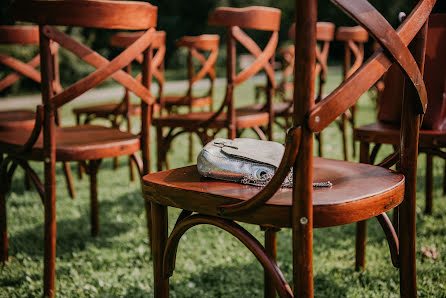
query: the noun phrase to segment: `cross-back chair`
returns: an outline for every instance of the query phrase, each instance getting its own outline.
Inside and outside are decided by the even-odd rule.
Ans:
[[[259,260],[266,273],[266,297],[273,297],[276,290],[281,297],[313,297],[313,229],[362,221],[368,218],[377,217],[384,231],[389,244],[392,262],[400,271],[400,291],[402,297],[415,297],[417,293],[415,251],[415,197],[418,131],[420,122],[420,115],[424,113],[427,105],[426,89],[422,79],[422,73],[426,36],[425,23],[436,0],[421,0],[402,24],[395,31],[378,11],[365,0],[331,0],[380,42],[381,46],[353,75],[318,103],[314,104],[314,88],[316,56],[315,50],[316,40],[317,0],[300,0],[296,2],[296,48],[293,127],[288,131],[284,154],[280,165],[270,183],[263,188],[213,180],[200,177],[195,166],[159,172],[144,176],[142,180],[144,198],[152,203],[152,249],[155,297],[169,297],[169,279],[173,272],[179,242],[186,231],[195,226],[204,224],[216,226],[228,232],[243,243]],[[398,64],[406,73],[405,84],[398,87],[405,88],[402,111],[400,151],[392,155],[379,166],[313,157],[313,133],[321,131],[353,105],[359,97],[371,87],[393,63]],[[293,288],[286,282],[275,261],[275,237],[266,237],[264,246],[236,222],[242,222],[275,228],[292,228],[293,248]],[[167,206],[183,209],[170,235],[168,235]],[[283,181],[293,167],[293,189],[280,188]],[[391,223],[385,212],[395,208],[399,213],[398,221]],[[330,188],[313,188],[312,183],[329,180],[334,185]],[[387,169],[395,163],[400,164],[398,172]]]
[[[343,76],[344,80],[351,76],[362,64],[364,60],[364,45],[368,40],[368,32],[360,26],[355,26],[353,27],[339,27],[336,32],[336,40],[344,43],[344,51]],[[355,103],[349,110],[344,113],[338,122],[338,126],[342,134],[344,160],[348,160],[349,156],[347,140],[347,123],[349,123],[354,131],[356,120],[356,113],[357,107]],[[352,144],[352,150],[353,156],[356,156],[356,147],[353,135]],[[352,64],[352,56],[354,60]]]
[[[6,89],[16,83],[22,78],[26,77],[40,84],[41,80],[40,71],[36,69],[40,64],[40,56],[39,54],[34,57],[27,63],[21,61],[15,58],[0,53],[0,63],[10,68],[13,72],[9,74],[0,81],[0,92]],[[39,43],[39,32],[37,26],[16,26],[0,26],[0,44],[5,45],[37,46]],[[0,131],[13,131],[16,133],[22,133],[22,130],[28,130],[34,127],[36,115],[34,111],[30,109],[19,108],[19,109],[0,111]],[[75,196],[75,191],[72,180],[69,164],[64,162],[63,169],[69,194],[73,199]],[[30,185],[29,176],[25,175],[25,184],[28,189]],[[56,72],[56,87],[60,90],[58,75]],[[3,153],[0,153],[0,164],[3,158]],[[54,50],[57,51],[57,44],[53,44]]]
[[[234,139],[246,129],[253,129],[261,139],[272,138],[272,127],[273,117],[272,110],[262,111],[245,111],[241,108],[236,108],[234,89],[264,68],[268,78],[268,102],[271,107],[273,92],[276,85],[273,66],[274,54],[278,41],[278,32],[280,25],[280,9],[253,6],[244,8],[218,8],[211,13],[208,22],[211,25],[227,27],[227,82],[225,98],[216,112],[194,112],[184,115],[173,114],[156,118],[152,121],[157,130],[158,167],[159,171],[165,163],[168,149],[173,139],[179,135],[192,132],[196,133],[204,144],[208,143],[221,129],[228,128],[228,138]],[[238,73],[236,73],[236,40],[240,43],[257,58],[253,63]],[[271,36],[266,47],[262,50],[241,28],[271,32]],[[163,134],[163,128],[169,128],[168,134]],[[260,127],[268,126],[266,134]],[[259,18],[263,18],[263,22],[258,22]]]
[[[330,43],[334,39],[335,25],[329,22],[317,22],[316,37],[318,43],[315,48],[316,56],[315,77],[319,77],[316,95],[316,101],[320,101],[324,96],[324,88],[327,78],[328,66],[327,62],[328,58]],[[294,63],[295,47],[293,44],[282,49],[284,56],[288,57],[289,66],[284,69],[284,77],[288,78],[282,80],[283,89],[278,91],[279,95],[283,95],[283,101],[278,103],[274,103],[272,108],[274,116],[275,123],[285,131],[290,127],[290,122],[293,114],[294,104],[292,98],[286,97],[288,93],[293,90],[293,83],[290,82],[288,77],[294,73]],[[263,111],[267,109],[267,104],[255,104],[255,105],[244,107],[243,110],[248,111]],[[323,155],[322,148],[322,134],[320,133],[315,135],[319,143],[319,156]],[[294,39],[295,33],[295,23],[290,28],[288,34],[290,39]],[[284,124],[278,119],[283,119],[285,123]]]
[[[73,109],[76,119],[77,125],[87,124],[96,119],[102,118],[110,121],[112,127],[121,128],[122,124],[125,124],[128,132],[132,132],[132,116],[141,116],[141,105],[138,103],[131,103],[130,98],[130,92],[128,88],[124,88],[124,94],[120,103],[109,103],[77,108]],[[159,85],[159,89],[157,99],[157,105],[154,106],[154,112],[159,111],[165,82],[164,73],[164,61],[166,50],[165,42],[166,34],[164,31],[156,31],[151,45],[154,55],[152,61],[152,73]],[[118,32],[111,37],[110,41],[110,45],[117,48],[125,48],[129,46],[141,36],[145,32]],[[129,164],[130,181],[135,181],[132,159],[130,157]],[[132,74],[132,64],[128,64],[125,69],[127,73]],[[135,58],[136,63],[141,64],[144,56],[140,55]],[[118,158],[114,158],[114,169],[118,168]],[[82,165],[79,165],[79,177],[82,177],[83,170]],[[136,79],[141,80],[141,75],[137,75]]]
[[[446,146],[446,105],[445,101],[446,87],[446,58],[443,54],[446,50],[446,44],[444,40],[446,36],[446,14],[432,14],[429,19],[424,76],[429,103],[419,135],[419,153],[426,153],[425,192],[426,201],[425,212],[430,215],[433,205],[433,168],[432,157],[436,156],[446,159],[446,154],[443,150]],[[374,164],[378,152],[382,144],[389,144],[397,148],[400,142],[399,138],[401,123],[396,119],[400,118],[402,102],[398,99],[402,97],[402,90],[395,88],[404,81],[404,75],[396,65],[391,67],[384,78],[384,89],[379,100],[378,122],[356,128],[354,132],[355,140],[360,141],[360,162]],[[357,244],[356,269],[365,268],[366,222],[360,222],[357,227]],[[371,153],[370,149],[370,143],[375,143]]]
[[[13,13],[17,20],[39,24],[42,83],[42,104],[37,107],[35,127],[26,134],[17,135],[6,132],[0,132],[0,149],[8,155],[1,165],[0,218],[0,261],[5,262],[8,258],[8,244],[6,220],[6,191],[10,178],[17,164],[26,164],[28,160],[43,161],[45,177],[43,185],[36,177],[36,182],[43,196],[45,217],[44,226],[44,296],[54,297],[56,237],[56,222],[55,161],[84,161],[91,180],[91,208],[92,234],[97,235],[99,231],[96,175],[101,159],[131,154],[144,173],[149,172],[149,129],[152,105],[156,102],[150,92],[151,70],[150,66],[152,57],[151,43],[154,37],[157,15],[157,8],[145,2],[91,0],[87,1],[67,0],[43,0],[33,1],[26,0],[14,2]],[[57,127],[55,123],[55,111],[85,92],[103,82],[110,77],[121,84],[142,99],[142,121],[140,137],[114,128],[91,125],[68,127]],[[146,32],[119,55],[110,61],[59,30],[54,26],[87,27],[124,30],[143,30]],[[52,46],[55,42],[98,69],[57,94],[55,87],[55,53]],[[130,64],[139,54],[143,54],[141,83],[121,69]],[[138,153],[141,148],[142,160]]]
[[[213,103],[214,89],[216,77],[216,73],[215,68],[219,50],[219,44],[220,36],[212,34],[205,34],[197,36],[183,36],[177,43],[177,48],[186,48],[187,52],[188,85],[185,95],[178,95],[167,94],[162,97],[160,103],[162,110],[166,109],[168,114],[182,112],[178,111],[180,107],[188,107],[188,113],[192,112],[194,108],[208,108],[212,113],[213,109]],[[208,89],[197,94],[196,91],[198,83],[203,81],[207,77],[210,83]],[[189,135],[189,160],[193,161],[193,134]],[[199,63],[199,69],[195,71],[195,65]]]

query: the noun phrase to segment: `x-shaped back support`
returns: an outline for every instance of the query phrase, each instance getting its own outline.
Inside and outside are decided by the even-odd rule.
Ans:
[[[40,72],[34,69],[40,65],[40,55],[38,55],[33,58],[27,63],[25,63],[15,58],[8,56],[4,54],[0,53],[0,63],[10,68],[16,72],[10,74],[0,81],[0,92],[16,82],[23,76],[27,77],[40,84],[41,80]]]
[[[278,31],[273,31],[271,36],[263,52],[258,45],[238,26],[231,27],[232,32],[232,36],[237,40],[256,58],[254,62],[235,76],[234,83],[235,86],[239,85],[257,73],[263,68],[266,73],[268,78],[272,84],[272,87],[275,88],[276,84],[273,65],[269,61],[274,54],[278,43]]]
[[[415,60],[407,47],[420,29],[425,23],[435,3],[435,0],[426,0],[420,1],[411,13],[395,31],[387,21],[367,0],[350,1],[346,0],[331,0],[348,14],[363,27],[381,44],[382,48],[378,49],[361,67],[328,96],[314,107],[308,115],[308,125],[311,131],[316,132],[321,131],[355,103],[357,99],[377,81],[390,67],[395,62],[400,66],[415,86],[419,96],[416,108],[418,113],[423,114],[427,107],[427,95],[421,72]]]
[[[53,104],[57,108],[65,104],[100,84],[110,77],[121,84],[141,98],[146,103],[150,105],[155,102],[154,98],[148,89],[145,87],[136,79],[121,69],[128,65],[150,45],[154,37],[155,29],[149,29],[144,33],[131,45],[127,48],[119,55],[111,61],[108,60],[101,55],[63,33],[54,27],[46,25],[41,30],[46,37],[56,42],[89,64],[97,68],[97,70],[64,90],[50,99]]]

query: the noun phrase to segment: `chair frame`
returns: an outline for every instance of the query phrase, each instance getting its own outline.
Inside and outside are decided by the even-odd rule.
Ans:
[[[157,119],[154,120],[154,124],[157,128],[157,132],[158,170],[162,170],[163,165],[166,164],[167,149],[175,137],[184,133],[194,132],[198,135],[203,145],[211,141],[220,130],[224,128],[228,128],[228,138],[233,139],[241,135],[242,129],[238,128],[236,122],[236,109],[234,103],[234,88],[241,84],[264,68],[267,75],[268,81],[267,103],[268,123],[267,134],[258,126],[249,127],[254,130],[261,139],[266,139],[266,134],[272,139],[274,121],[271,104],[276,84],[273,67],[275,51],[278,41],[278,33],[280,21],[280,11],[275,11],[272,15],[272,25],[268,24],[259,24],[259,22],[253,21],[253,16],[249,10],[245,13],[246,21],[241,18],[235,21],[230,10],[221,13],[217,12],[210,15],[208,23],[212,25],[227,27],[227,81],[226,92],[224,100],[218,109],[206,119],[204,119],[187,127],[171,126],[167,135],[163,135],[163,127],[169,127],[169,125],[162,126],[157,124]],[[250,65],[237,74],[235,66],[236,64],[236,41],[238,41],[252,54],[256,57],[256,60]],[[262,30],[271,32],[271,36],[263,52],[257,45],[241,28],[245,28],[257,30]],[[216,120],[223,115],[225,119],[223,125],[218,124]],[[223,112],[226,108],[227,112]]]
[[[25,63],[15,58],[0,53],[0,63],[10,68],[14,72],[0,80],[0,91],[2,91],[19,81],[23,77],[28,78],[41,85],[41,73],[36,69],[40,64],[40,54],[38,54],[29,61]],[[6,26],[0,26],[0,44],[31,45],[39,45],[39,34],[37,26],[20,26],[14,25]],[[7,113],[20,114],[25,113],[30,115],[29,120],[19,121],[14,121],[10,124],[5,122],[0,124],[0,130],[19,129],[27,128],[31,129],[34,127],[35,113],[29,110],[12,110]],[[75,191],[72,179],[70,166],[67,162],[63,162],[63,169],[68,192],[71,198],[75,199]],[[58,91],[62,90],[59,79],[58,68],[55,69],[55,87]],[[25,174],[25,186],[28,190],[30,188],[32,173]],[[58,52],[58,44],[53,44],[53,51]],[[0,154],[0,165],[3,159],[3,154]],[[57,123],[59,126],[59,118],[57,113],[56,116]],[[27,164],[23,170],[31,169]],[[58,59],[56,54],[55,59]]]
[[[42,83],[42,104],[37,109],[35,126],[30,137],[21,151],[7,157],[1,165],[2,189],[9,188],[8,181],[17,165],[31,157],[44,162],[45,181],[43,185],[37,180],[44,197],[44,211],[45,215],[44,230],[44,296],[54,297],[55,291],[56,223],[55,169],[56,153],[56,128],[55,113],[58,108],[111,77],[139,96],[142,101],[142,119],[140,141],[142,160],[137,153],[132,155],[137,165],[141,167],[141,174],[149,172],[150,153],[149,148],[149,130],[153,106],[155,99],[150,93],[152,52],[151,45],[154,35],[157,17],[157,8],[147,3],[127,1],[114,1],[92,0],[88,1],[64,0],[50,0],[46,1],[16,1],[13,6],[15,19],[39,24]],[[54,27],[57,25],[129,30],[145,30],[144,34],[128,48],[111,61],[71,38]],[[58,93],[55,88],[55,53],[52,45],[55,42],[98,69],[89,75]],[[6,224],[6,195],[2,190],[0,197],[0,261],[5,262],[8,258],[8,242]],[[141,83],[120,69],[132,62],[141,52],[143,56],[143,71]],[[96,152],[89,154],[89,172],[93,182],[102,156],[107,153]],[[33,156],[32,148],[41,133],[43,133],[43,151],[40,156]],[[97,201],[92,201],[92,210],[97,209]],[[146,203],[146,212],[150,215],[150,206]],[[94,11],[95,17],[87,17]],[[108,152],[112,157],[116,152]]]
[[[345,212],[335,225],[359,220],[363,217],[377,217],[386,235],[394,266],[400,268],[400,297],[417,297],[416,279],[415,222],[416,172],[420,115],[425,112],[427,105],[426,89],[422,79],[423,60],[426,46],[427,20],[436,0],[420,0],[405,21],[396,31],[367,0],[331,0],[371,34],[382,45],[371,58],[339,87],[314,106],[314,76],[316,60],[315,46],[316,42],[317,0],[296,1],[296,57],[302,57],[295,61],[294,97],[295,105],[293,120],[294,127],[288,133],[284,156],[280,165],[270,183],[250,199],[219,206],[211,215],[191,215],[192,211],[184,210],[180,215],[173,231],[168,238],[167,207],[162,197],[147,194],[146,198],[152,202],[153,237],[152,250],[154,270],[155,297],[169,297],[169,278],[174,268],[176,253],[181,236],[191,227],[201,224],[211,224],[229,232],[241,241],[259,260],[270,277],[270,281],[281,297],[313,297],[313,228],[334,225],[327,217],[319,214],[318,222],[314,221],[313,198],[312,174],[313,170],[313,133],[321,131],[340,116],[357,101],[359,97],[373,85],[393,63],[398,63],[407,73],[403,103],[400,151],[390,156],[380,165],[386,169],[399,162],[400,173],[405,174],[404,197],[398,202],[391,203],[379,214],[369,214],[365,204],[359,215]],[[293,165],[293,188],[290,224],[292,229],[293,257],[293,291],[284,279],[274,260],[274,251],[268,251],[269,245],[263,246],[230,218],[255,222],[257,208],[264,205],[279,188],[290,170]],[[399,215],[397,222],[392,223],[384,212],[395,207]]]
[[[338,27],[336,34],[336,40],[344,42],[344,53],[343,74],[344,80],[351,76],[362,64],[364,60],[364,45],[368,40],[368,34],[366,30],[359,26],[353,27]],[[353,130],[356,126],[356,117],[357,107],[355,103],[349,110],[344,113],[338,122],[338,126],[342,134],[343,148],[344,160],[348,161],[349,155],[347,141],[347,122],[349,122]],[[353,156],[356,156],[356,149],[354,137],[352,135],[352,150]],[[355,61],[352,64],[352,55]]]

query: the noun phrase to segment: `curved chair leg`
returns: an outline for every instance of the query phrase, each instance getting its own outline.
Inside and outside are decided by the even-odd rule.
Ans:
[[[90,190],[91,224],[91,233],[93,237],[99,236],[99,205],[97,195],[97,174],[100,163],[100,160],[91,160],[88,165],[88,174],[90,178]]]
[[[66,181],[67,186],[70,197],[73,199],[75,198],[75,190],[73,184],[71,170],[70,166],[68,162],[63,162],[63,168],[64,174]]]
[[[426,202],[425,213],[428,214],[432,214],[433,202],[433,156],[429,154],[426,154],[426,171],[425,184],[426,192],[425,194],[426,198]]]
[[[446,159],[445,162],[444,169],[443,173],[444,171],[443,175],[444,173],[443,178],[443,195],[445,195],[446,193]]]
[[[154,275],[154,298],[165,298],[169,297],[169,278],[163,274],[163,258],[167,240],[168,230],[168,220],[167,207],[155,203],[151,203],[152,215],[152,246],[151,244]]]
[[[277,233],[278,229],[266,228],[265,233],[265,250],[270,259],[275,262],[277,257]],[[264,298],[272,298],[276,297],[276,292],[274,284],[271,276],[265,269],[264,274]]]
[[[357,223],[356,228],[356,259],[355,268],[356,270],[365,269],[365,261],[366,239],[366,221],[362,221]],[[365,142],[360,142],[360,163],[369,163],[369,150],[370,144]]]
[[[8,259],[8,246],[9,248],[8,241],[7,223],[6,210],[6,187],[2,187],[4,186],[0,180],[0,185],[2,186],[0,190],[0,263],[4,263],[9,260]],[[3,180],[3,176],[0,179]]]

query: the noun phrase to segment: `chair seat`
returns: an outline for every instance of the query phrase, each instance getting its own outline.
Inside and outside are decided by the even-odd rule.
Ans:
[[[400,140],[400,127],[395,124],[391,124],[380,122],[375,123],[355,128],[354,132],[355,140],[371,143],[376,143],[398,145]],[[436,130],[425,130],[421,129],[419,136],[419,147],[446,146],[446,131]]]
[[[131,154],[138,151],[140,147],[139,137],[135,135],[112,128],[94,125],[82,125],[70,127],[57,127],[55,135],[56,143],[56,157],[57,161],[92,160]],[[22,147],[28,139],[32,130],[24,130],[19,133],[15,131],[8,131],[0,132],[0,152],[12,154],[17,153]],[[34,160],[43,160],[43,139],[42,132],[36,143],[27,157]]]
[[[190,127],[198,125],[202,122],[210,118],[214,113],[212,112],[194,112],[196,113],[180,114],[173,114],[159,117],[153,120],[153,125],[157,126],[168,127]],[[241,129],[256,126],[262,126],[268,124],[269,118],[268,113],[256,111],[245,111],[236,109],[236,125],[238,129]],[[222,128],[227,126],[227,118],[226,113],[222,113],[217,118],[208,128]]]
[[[323,227],[339,225],[358,221],[373,217],[393,208],[402,202],[404,194],[404,176],[391,170],[370,165],[314,157],[313,182],[320,182],[329,181],[334,185],[330,188],[313,188],[313,199],[314,227]],[[200,177],[195,165],[187,167],[159,172],[147,175],[142,178],[142,188],[145,199],[161,204],[210,215],[217,215],[217,206],[235,203],[251,198],[260,191],[260,187],[251,186]],[[291,214],[292,192],[291,188],[282,188],[264,205],[246,215],[236,215],[235,220],[256,224],[280,227],[291,227]]]
[[[0,111],[0,131],[12,130],[17,129],[32,129],[34,126],[36,115],[34,111],[28,110],[10,110],[6,111]]]
[[[278,103],[274,103],[273,106],[273,110],[274,116],[278,117],[281,116],[291,116],[293,112],[293,106],[290,107],[290,103],[288,102],[280,102]],[[256,104],[248,106],[243,107],[238,109],[239,111],[248,112],[252,113],[261,111],[265,108],[265,104],[259,103],[261,104]]]
[[[189,105],[193,107],[204,107],[212,105],[212,99],[210,96],[204,97],[193,97],[190,103],[189,99],[182,96],[167,95],[163,97],[165,107],[168,108],[175,106],[189,106]]]
[[[84,107],[73,109],[73,111],[76,115],[83,114],[90,115],[94,115],[97,117],[107,118],[115,112],[119,105],[119,103],[113,103],[109,104],[106,104]],[[133,115],[140,115],[141,113],[141,108],[140,104],[132,104],[130,114]]]

